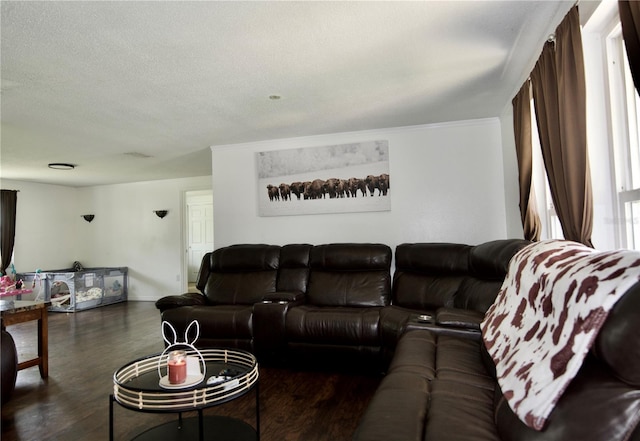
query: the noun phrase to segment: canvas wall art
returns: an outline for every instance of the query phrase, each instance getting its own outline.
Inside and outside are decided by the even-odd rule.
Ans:
[[[365,142],[261,152],[257,152],[258,195],[259,216],[272,216],[334,213],[379,211],[387,211],[391,209],[390,199],[391,191],[389,168],[389,145],[385,139]]]

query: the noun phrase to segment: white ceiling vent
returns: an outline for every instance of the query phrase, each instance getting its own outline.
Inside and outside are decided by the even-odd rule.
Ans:
[[[137,152],[127,152],[123,154],[131,157],[140,158],[151,158],[152,156],[143,153]]]

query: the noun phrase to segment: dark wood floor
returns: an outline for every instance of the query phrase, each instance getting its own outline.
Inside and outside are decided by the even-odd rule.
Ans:
[[[41,380],[37,367],[18,372],[16,388],[9,402],[2,407],[2,440],[40,440],[108,440],[109,426],[108,408],[115,370],[132,359],[163,351],[159,313],[152,302],[130,302],[74,313],[49,313],[49,380]],[[364,410],[380,380],[379,376],[293,370],[260,366],[260,381],[261,441],[337,441],[350,439]],[[127,440],[156,425],[176,419],[176,415],[139,413],[114,405],[114,434],[116,440]],[[255,427],[255,395],[249,394],[227,404],[205,410],[205,415],[222,415],[240,418]],[[28,357],[36,346],[34,322],[11,326],[7,328],[15,339],[20,359]]]

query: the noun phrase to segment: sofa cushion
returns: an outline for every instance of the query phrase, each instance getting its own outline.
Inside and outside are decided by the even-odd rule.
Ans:
[[[483,313],[487,311],[489,307],[493,304],[502,284],[502,280],[489,280],[479,279],[472,276],[463,278],[458,290],[455,294],[453,300],[453,308],[477,311]]]
[[[523,248],[531,244],[531,242],[526,240],[509,239],[489,241],[471,248],[469,255],[469,263],[470,273],[477,278],[488,280],[496,280],[502,282],[508,271],[510,261],[515,254]]]
[[[391,264],[391,250],[387,245],[381,244],[353,243],[332,243],[334,244],[317,245],[312,248],[310,259],[310,266],[314,269],[335,270],[339,271],[348,270],[374,270],[383,271],[389,269]]]
[[[495,381],[487,371],[483,364],[481,351],[482,345],[478,340],[438,334],[425,330],[410,330],[403,335],[398,342],[394,356],[387,373],[402,372],[411,373],[429,380],[438,379],[459,382],[493,391],[495,387]]]
[[[221,341],[252,340],[252,313],[253,305],[219,305],[214,307],[208,306],[186,306],[167,310],[162,313],[162,318],[173,325],[178,335],[183,335],[188,325],[194,320],[199,321],[200,331],[200,337],[196,343],[197,347],[207,347],[206,340]]]
[[[409,440],[421,441],[423,437],[425,420],[429,401],[429,385],[435,374],[435,363],[436,335],[429,332],[421,331],[407,331],[399,341],[396,349],[396,353],[390,366],[360,422],[353,439],[372,441]]]
[[[481,343],[475,340],[440,335],[424,330],[409,330],[399,339],[394,356],[387,373],[364,415],[354,436],[358,440],[466,440],[498,440],[493,417],[495,382],[484,368],[481,359]],[[424,398],[428,398],[428,408],[424,415]]]
[[[276,280],[279,266],[280,246],[253,244],[242,244],[221,248],[211,253],[208,271],[208,276],[203,291],[212,305],[233,304],[243,304],[248,305],[260,302],[264,294],[276,291]]]
[[[208,304],[208,299],[200,293],[190,292],[179,295],[174,295],[162,297],[155,302],[155,306],[159,309],[161,313],[168,309],[177,308],[183,306],[205,305]]]
[[[440,326],[475,330],[480,332],[480,324],[484,318],[484,313],[479,312],[474,310],[458,308],[440,308],[436,311],[435,318],[435,323]]]
[[[429,398],[429,381],[411,374],[402,372],[396,372],[385,377],[382,381],[364,414],[354,435],[353,439],[361,439],[369,441],[388,441],[393,440],[422,441]]]
[[[313,245],[303,244],[292,244],[281,247],[280,256],[279,269],[277,279],[277,291],[296,291],[306,293],[307,289],[309,274],[309,265],[310,251]]]
[[[356,345],[380,346],[379,329],[379,308],[320,307],[313,305],[303,305],[290,308],[285,319],[285,332],[288,341],[323,344],[330,344],[350,346]]]
[[[454,307],[454,298],[465,278],[461,276],[450,276],[446,275],[436,276],[432,276],[404,271],[394,274],[393,294],[394,304],[400,306],[407,308],[421,310],[429,310],[434,311],[441,307]]]
[[[389,374],[398,372],[409,373],[428,380],[435,378],[436,366],[436,340],[437,336],[433,333],[420,330],[407,331],[400,339],[397,344],[394,357],[388,369]]]
[[[396,246],[396,269],[400,271],[405,270],[424,274],[437,275],[441,274],[456,275],[466,275],[469,271],[469,254],[472,247],[468,245],[448,243],[407,243]]]
[[[392,354],[393,351],[401,336],[405,332],[407,324],[409,321],[412,315],[416,315],[416,310],[409,309],[394,305],[390,305],[381,309],[380,314],[380,333],[382,346],[389,350],[388,354]]]
[[[265,294],[275,292],[276,288],[276,270],[270,271],[231,273],[211,273],[205,289],[205,293],[211,305],[220,305],[235,304],[252,305],[262,300]]]
[[[514,239],[506,239],[487,242],[471,248],[469,254],[469,274],[463,281],[454,298],[454,308],[468,309],[484,313],[493,304],[507,273],[511,258],[520,250],[531,243],[530,241]]]
[[[436,366],[436,378],[440,380],[447,380],[469,385],[479,388],[486,389],[492,392],[495,390],[495,381],[486,370],[482,361],[481,348],[481,343],[476,340],[455,337],[443,335],[439,335],[437,339]]]
[[[345,306],[368,307],[385,306],[389,304],[391,287],[390,267],[392,255],[391,250],[388,246],[380,244],[330,244],[314,246],[311,251],[309,283],[307,293],[308,303],[319,306]]]
[[[211,255],[210,267],[212,271],[219,272],[249,271],[276,270],[279,266],[280,251],[281,247],[276,245],[256,244],[237,244],[215,250]]]
[[[384,306],[389,304],[389,273],[355,272],[345,273],[318,271],[311,271],[307,298],[309,303],[320,306],[340,306],[369,307]]]
[[[453,441],[500,441],[494,421],[494,392],[485,388],[480,388],[455,381],[437,379],[431,382],[430,404],[426,420],[424,440]]]
[[[392,304],[402,307],[423,310],[434,310],[440,307],[454,307],[454,297],[469,270],[468,266],[470,246],[466,245],[445,243],[406,243],[397,246],[395,255],[396,259],[395,264],[396,269],[394,275],[392,289]]]

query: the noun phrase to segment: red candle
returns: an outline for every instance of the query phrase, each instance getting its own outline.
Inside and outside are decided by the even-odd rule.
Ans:
[[[170,384],[180,384],[186,381],[187,374],[186,357],[183,351],[175,351],[169,354],[168,367],[168,378]]]

